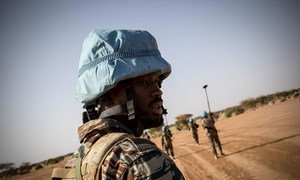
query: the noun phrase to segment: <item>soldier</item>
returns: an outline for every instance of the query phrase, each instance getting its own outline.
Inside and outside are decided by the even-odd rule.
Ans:
[[[201,124],[204,130],[205,128],[207,131],[206,135],[207,135],[208,138],[211,145],[211,146],[214,156],[215,159],[218,159],[217,152],[215,147],[215,143],[217,143],[218,146],[220,151],[221,155],[225,155],[222,150],[222,147],[219,138],[217,130],[215,126],[214,125],[215,122],[211,114],[210,117],[205,110],[201,115],[202,118],[204,118]]]
[[[175,159],[174,154],[172,142],[172,134],[170,130],[167,125],[166,127],[165,125],[163,126],[162,127],[162,137],[161,142],[162,140],[162,146],[164,150],[167,154],[172,156],[173,159]]]
[[[96,30],[88,34],[83,44],[79,65],[78,83],[76,91],[76,98],[82,102],[86,110],[83,114],[83,120],[84,124],[78,128],[79,138],[82,145],[69,161],[65,168],[54,169],[52,176],[53,179],[131,179],[184,179],[182,174],[175,164],[175,162],[164,153],[153,143],[147,139],[139,138],[144,130],[149,128],[162,126],[163,120],[162,116],[163,108],[162,92],[160,88],[163,80],[171,73],[171,65],[161,57],[155,38],[148,31],[132,30]]]
[[[198,145],[199,143],[198,133],[198,129],[199,125],[195,122],[194,123],[194,119],[190,118],[189,118],[188,122],[189,126],[189,131],[191,128],[192,132],[192,135],[195,140]]]

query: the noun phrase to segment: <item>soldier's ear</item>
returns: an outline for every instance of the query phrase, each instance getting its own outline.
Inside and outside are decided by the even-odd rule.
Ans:
[[[110,97],[110,93],[106,93],[106,94],[102,96],[97,100],[98,110],[98,111],[100,115],[102,111],[103,112],[107,107],[112,107],[113,105],[113,100],[111,96]]]
[[[109,92],[105,94],[98,99],[98,103],[99,105],[107,103],[112,102],[112,98]]]

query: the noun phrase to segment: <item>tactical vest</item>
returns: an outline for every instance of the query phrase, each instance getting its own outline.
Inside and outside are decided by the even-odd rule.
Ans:
[[[78,180],[85,179],[91,180],[95,179],[99,179],[101,171],[101,167],[107,155],[111,152],[115,145],[127,139],[130,139],[131,135],[124,133],[119,133],[113,132],[115,133],[109,133],[100,138],[93,144],[88,142],[82,145],[78,150],[75,167],[69,168],[56,168],[53,170],[51,178],[54,179],[62,179],[60,180],[69,179],[74,179]]]

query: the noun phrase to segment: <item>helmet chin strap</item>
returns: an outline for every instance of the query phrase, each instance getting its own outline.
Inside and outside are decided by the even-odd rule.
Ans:
[[[116,116],[116,117],[119,116],[122,118],[122,114],[124,116],[123,118],[126,118],[127,115],[127,119],[122,120],[122,119],[119,119],[120,121],[130,129],[134,135],[138,137],[139,136],[143,133],[144,127],[140,120],[136,115],[135,117],[135,113],[133,114],[135,118],[129,120],[130,115],[128,107],[128,104],[133,103],[133,100],[131,100],[126,103],[118,105],[115,106],[108,109],[107,109],[101,113],[99,117],[101,119]],[[135,112],[134,110],[133,112]]]
[[[163,118],[161,117],[153,117],[149,115],[145,114],[141,114],[141,112],[137,106],[136,105],[136,98],[134,92],[130,83],[128,82],[124,82],[127,98],[127,102],[123,104],[117,105],[111,108],[105,110],[101,113],[99,118],[105,118],[113,116],[123,115],[126,116],[127,114],[127,118],[126,122],[122,122],[125,124],[130,128],[135,136],[139,136],[143,133],[144,129],[146,129],[160,126],[163,122]]]
[[[132,120],[136,118],[135,109],[136,111],[135,105],[134,98],[135,100],[135,95],[132,87],[130,83],[128,82],[129,81],[125,82],[125,87],[127,98],[127,104],[126,102],[128,115],[128,120]]]
[[[127,109],[126,104],[120,104],[122,105],[117,105],[108,109],[105,110],[100,114],[99,118],[101,119],[117,115],[121,115],[126,113],[127,115]]]
[[[127,98],[127,104],[126,102],[127,107],[129,126],[131,126],[134,135],[137,136],[141,136],[144,130],[144,126],[141,120],[138,115],[138,109],[136,106],[136,97],[134,91],[130,82],[129,81],[125,81],[125,87]]]
[[[113,116],[123,115],[127,115],[127,122],[122,122],[124,123],[132,130],[134,135],[136,136],[140,136],[143,133],[144,127],[143,125],[137,116],[136,112],[137,110],[137,108],[135,106],[135,95],[131,85],[129,82],[124,82],[124,86],[126,91],[127,98],[127,102],[123,104],[117,105],[111,108],[105,110],[100,114],[99,118],[105,118]]]
[[[130,120],[134,120],[136,118],[135,107],[134,97],[134,92],[129,82],[125,82],[122,84],[124,84],[126,92],[127,98],[127,102],[123,104],[120,104],[105,110],[100,114],[99,118],[104,118],[117,115],[122,115],[127,114],[129,122]]]

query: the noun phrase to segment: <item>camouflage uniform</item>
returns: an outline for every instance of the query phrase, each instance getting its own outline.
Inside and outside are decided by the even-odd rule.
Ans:
[[[80,140],[84,147],[94,144],[101,140],[107,134],[111,134],[115,132],[123,132],[127,137],[115,144],[104,158],[103,164],[100,166],[101,168],[98,173],[100,179],[175,179],[184,179],[183,175],[176,166],[173,160],[167,156],[153,143],[145,139],[134,137],[128,128],[120,123],[111,119],[102,119],[100,120],[94,120],[86,123],[79,127],[78,131]],[[76,165],[76,158],[75,158],[69,160],[66,166],[68,168],[74,168]],[[80,168],[83,170],[82,166],[89,167],[89,164],[85,165],[84,160]],[[109,139],[103,142],[100,146],[105,146]],[[92,159],[89,163],[93,164]],[[89,175],[86,179],[90,179]]]
[[[191,120],[189,123],[189,127],[192,131],[192,135],[195,140],[197,144],[199,144],[198,131],[199,124],[198,126],[198,124],[193,121],[195,120]]]
[[[142,138],[150,140],[150,137],[147,132],[145,132],[142,134]]]
[[[167,127],[164,132],[163,130],[162,133],[162,137],[161,142],[162,140],[162,146],[164,150],[167,154],[172,156],[174,159],[174,154],[172,142],[172,136],[171,132]]]
[[[208,118],[208,117],[204,119],[201,124],[203,128],[207,129],[207,133],[206,134],[208,138],[211,145],[212,150],[215,157],[216,159],[217,157],[217,152],[215,147],[215,143],[217,143],[218,146],[220,151],[221,155],[225,155],[224,154],[222,150],[222,147],[220,142],[217,130],[215,126],[214,125],[215,121],[211,118]]]

